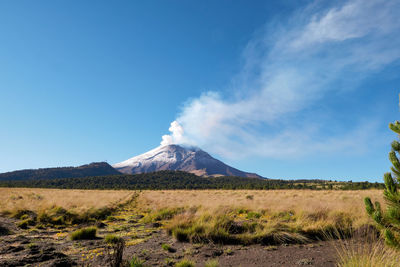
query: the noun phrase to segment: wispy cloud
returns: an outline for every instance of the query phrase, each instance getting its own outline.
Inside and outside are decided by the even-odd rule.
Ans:
[[[310,117],[285,123],[288,119],[297,117],[331,92],[353,88],[369,74],[380,70],[400,59],[400,1],[362,1],[356,0],[326,9],[308,7],[297,12],[292,20],[283,25],[266,25],[265,29],[249,42],[243,54],[245,62],[242,72],[234,79],[239,82],[229,97],[217,92],[208,92],[186,103],[171,129],[172,135],[164,137],[165,143],[183,143],[196,145],[226,157],[234,157],[238,155],[255,155],[273,157],[295,156],[318,152],[352,151],[363,142],[367,142],[374,127],[374,123],[360,123],[347,131],[329,136],[324,135],[321,129],[329,124],[321,120],[317,122]],[[179,134],[173,132],[178,126],[182,127]],[[348,84],[338,89],[337,83]]]

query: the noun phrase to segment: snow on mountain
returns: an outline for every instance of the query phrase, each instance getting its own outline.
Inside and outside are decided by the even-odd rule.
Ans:
[[[178,170],[190,172],[202,176],[230,176],[253,177],[261,177],[257,174],[244,172],[229,166],[211,156],[206,152],[196,147],[184,147],[177,145],[168,145],[158,147],[145,153],[131,158],[122,162],[112,165],[114,168],[123,173],[129,174],[153,172],[163,170]]]

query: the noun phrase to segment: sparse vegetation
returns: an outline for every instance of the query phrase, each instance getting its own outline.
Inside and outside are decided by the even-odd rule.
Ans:
[[[167,220],[171,219],[177,214],[182,213],[184,209],[182,208],[162,208],[162,209],[155,211],[157,212],[150,213],[142,220],[145,222],[155,222],[163,220]]]
[[[31,226],[35,225],[35,221],[34,220],[27,218],[29,219],[21,220],[21,221],[17,223],[17,226],[23,229],[27,229],[30,225]]]
[[[369,242],[355,243],[350,241],[342,240],[341,245],[336,248],[339,259],[337,265],[340,267],[372,267],[370,266],[379,267],[395,267],[399,265],[400,260],[400,256],[399,252],[389,247],[383,245],[383,243],[376,240],[373,242]]]
[[[134,256],[133,256],[129,263],[129,267],[145,267],[144,263],[145,261],[140,260],[138,257]]]
[[[214,259],[213,259],[211,260],[210,260],[205,263],[205,267],[218,267],[219,265],[219,264],[218,260]]]
[[[71,240],[77,240],[92,239],[96,238],[97,227],[87,227],[87,228],[83,228],[75,231],[71,234]]]
[[[111,245],[116,244],[120,242],[121,242],[121,240],[122,238],[115,235],[109,234],[105,236],[105,241],[106,243]]]
[[[119,191],[109,192],[116,194],[112,198],[117,200],[108,203],[104,206],[84,207],[88,202],[83,202],[75,207],[59,206],[49,206],[45,209],[6,209],[7,216],[15,218],[21,222],[32,219],[36,225],[27,225],[28,231],[46,232],[48,230],[55,232],[53,238],[61,241],[68,238],[78,240],[85,236],[83,229],[76,229],[83,226],[94,225],[99,226],[98,241],[85,241],[71,242],[75,249],[82,250],[82,258],[79,264],[89,264],[97,258],[110,266],[131,265],[130,261],[121,262],[126,242],[126,247],[143,246],[133,252],[138,256],[131,266],[144,266],[143,259],[149,260],[149,265],[154,264],[153,253],[162,253],[162,259],[158,259],[158,263],[172,266],[182,258],[191,259],[207,252],[202,246],[215,246],[209,243],[226,244],[265,244],[267,250],[281,248],[276,244],[289,243],[305,243],[325,238],[324,233],[329,231],[334,238],[343,237],[369,222],[369,218],[363,210],[362,198],[371,195],[382,201],[382,195],[378,190],[358,191],[321,190],[315,191],[301,190],[167,190],[165,191],[146,191],[130,193],[122,201],[118,199]],[[172,242],[165,240],[148,247],[146,241],[160,231],[160,225],[175,238],[193,244],[177,244],[172,247]],[[239,255],[235,246],[219,247],[218,253],[226,255],[233,259]],[[101,252],[86,248],[91,244],[103,243]],[[76,194],[76,190],[64,190],[58,197],[65,199],[68,193]],[[29,198],[23,190],[30,190],[29,194],[40,194],[31,189],[23,189],[22,199]],[[48,195],[39,188],[41,198],[40,202],[46,201]],[[18,203],[20,198],[10,199],[15,193],[8,192],[11,203]],[[87,191],[88,198],[92,198],[97,192],[101,193],[105,191]],[[169,255],[174,259],[164,260],[167,255],[164,251],[177,253]],[[7,224],[15,219],[6,219]],[[340,235],[334,229],[341,229]],[[124,253],[132,253],[130,248]],[[54,195],[53,203],[58,201]],[[218,262],[209,262],[209,264],[218,264]],[[109,234],[117,231],[118,235]],[[68,234],[74,230],[78,233]],[[48,190],[52,193],[59,190]],[[104,235],[104,243],[100,238]],[[251,195],[253,199],[246,198]],[[213,254],[216,250],[208,253]]]
[[[194,267],[195,265],[195,263],[193,261],[185,259],[184,259],[180,261],[175,264],[176,267]]]
[[[166,251],[171,252],[171,253],[176,252],[176,249],[171,246],[172,245],[166,244],[165,243],[161,245],[162,249]]]

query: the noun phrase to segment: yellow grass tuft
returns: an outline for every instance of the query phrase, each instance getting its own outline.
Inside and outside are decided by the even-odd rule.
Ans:
[[[400,259],[400,255],[399,251],[397,251],[384,245],[382,241],[377,240],[371,243],[369,242],[357,242],[342,240],[341,245],[336,247],[337,252],[338,256],[338,261],[337,265],[340,267],[355,267],[353,266],[362,267],[394,267],[399,266]]]

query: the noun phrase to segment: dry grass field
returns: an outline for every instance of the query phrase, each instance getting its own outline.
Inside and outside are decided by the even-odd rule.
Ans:
[[[382,190],[362,190],[352,191],[330,190],[228,190],[166,190],[162,191],[142,191],[139,198],[139,204],[145,206],[157,208],[191,206],[202,206],[203,208],[210,209],[218,208],[222,206],[228,206],[236,208],[244,207],[255,210],[260,209],[265,209],[273,211],[293,210],[312,211],[319,209],[327,209],[341,211],[348,211],[364,214],[364,206],[363,199],[367,196],[382,202],[383,198]]]
[[[97,190],[73,190],[51,189],[43,189],[37,188],[33,189],[27,188],[0,188],[0,212],[20,210],[31,210],[37,212],[43,210],[49,209],[55,206],[79,213],[91,209],[95,209],[121,202],[126,200],[133,195],[133,191]]]
[[[327,213],[335,213],[342,212],[350,215],[353,219],[356,226],[366,223],[369,219],[365,211],[364,199],[367,195],[374,201],[379,201],[384,204],[382,190],[359,190],[355,191],[323,190],[318,191],[312,190],[195,190],[173,190],[169,191],[144,191],[140,194],[137,206],[154,210],[166,208],[191,207],[197,207],[204,212],[216,213],[222,209],[246,209],[259,212],[264,211],[268,213],[277,213],[291,211],[297,214],[312,214],[320,212]]]
[[[283,212],[292,212],[298,215],[312,214],[322,212],[327,214],[341,212],[351,215],[355,225],[361,225],[368,221],[363,201],[366,196],[384,203],[381,190],[364,190],[354,191],[322,190],[318,191],[310,190],[174,190],[152,191],[141,191],[136,203],[139,210],[155,211],[163,209],[185,208],[186,209],[195,208],[201,212],[216,213],[222,210],[233,209],[242,209],[273,214]],[[134,193],[133,191],[115,190],[74,190],[52,189],[6,188],[0,188],[0,212],[19,210],[29,210],[36,211],[45,210],[55,206],[61,207],[76,212],[81,212],[91,209],[99,208],[123,202],[129,199]]]
[[[384,204],[382,190],[341,191],[337,190],[163,190],[157,191],[93,190],[34,189],[20,188],[0,188],[0,223],[13,233],[6,238],[0,238],[0,245],[6,247],[0,254],[0,265],[15,262],[22,265],[41,262],[34,254],[32,247],[48,248],[49,244],[57,251],[62,251],[66,255],[63,260],[72,260],[80,265],[103,266],[113,254],[108,252],[107,235],[110,240],[122,238],[125,244],[124,254],[126,259],[137,257],[156,266],[165,265],[165,261],[175,262],[188,257],[198,262],[208,261],[210,250],[219,255],[222,246],[223,254],[218,258],[223,266],[233,266],[247,263],[251,260],[255,260],[251,266],[258,266],[270,254],[265,254],[266,249],[270,249],[270,253],[276,255],[272,260],[278,264],[292,258],[297,260],[291,265],[313,258],[318,266],[352,266],[352,262],[380,262],[387,259],[371,256],[379,245],[359,251],[359,240],[356,245],[337,249],[339,259],[335,265],[335,249],[323,240],[346,239],[367,225],[373,224],[365,210],[363,199],[367,196]],[[83,236],[89,225],[95,240],[75,240],[74,236]],[[52,258],[49,262],[60,260],[58,253],[49,252]],[[385,262],[371,265],[365,264],[359,266],[393,266]],[[14,254],[15,244],[19,244],[20,253]],[[324,241],[321,248],[311,244]],[[243,247],[253,248],[244,253]],[[171,245],[176,252],[168,252]],[[397,251],[394,256],[389,259],[398,259]]]

